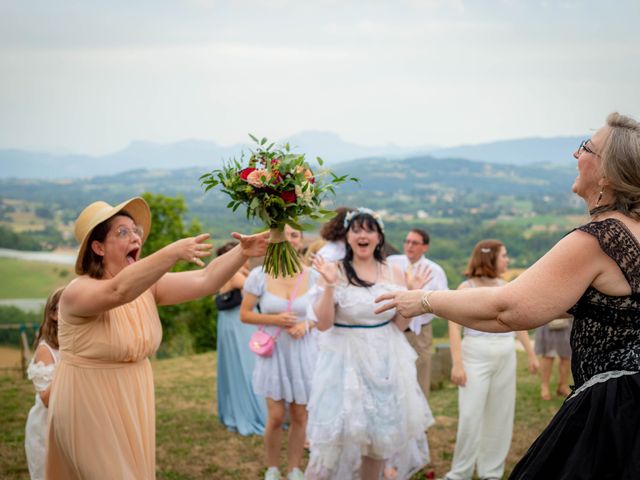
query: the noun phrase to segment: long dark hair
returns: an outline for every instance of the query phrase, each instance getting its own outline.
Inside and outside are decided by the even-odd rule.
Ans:
[[[363,229],[370,231],[374,231],[378,233],[380,240],[374,251],[374,259],[380,263],[385,263],[385,256],[384,252],[385,238],[384,234],[380,226],[374,217],[368,213],[357,213],[351,220],[345,230],[345,237],[349,230],[353,230],[357,231]],[[359,278],[353,266],[353,251],[348,242],[345,242],[346,246],[346,253],[342,263],[347,279],[350,284],[361,287],[370,287],[374,284]]]

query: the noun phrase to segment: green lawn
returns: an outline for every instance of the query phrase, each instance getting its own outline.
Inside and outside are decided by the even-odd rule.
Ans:
[[[29,298],[45,298],[57,287],[65,285],[75,276],[71,267],[42,262],[36,262],[6,258],[0,258],[0,299]]]
[[[229,432],[219,424],[215,412],[215,352],[185,357],[153,361],[156,386],[157,420],[157,471],[159,479],[259,479],[264,471],[262,437],[244,437]],[[33,402],[33,391],[29,381],[0,372],[0,417],[2,421],[0,432],[0,477],[4,479],[28,479],[24,453],[24,426],[28,412]],[[539,399],[538,378],[526,372],[526,356],[519,351],[518,392],[513,442],[507,461],[507,473],[548,422],[562,402],[556,398],[548,403]],[[443,476],[450,465],[457,423],[457,390],[449,383],[445,388],[432,392],[430,404],[438,423],[429,430],[429,440],[433,463],[427,468],[435,470],[437,476]],[[425,477],[416,474],[415,480]],[[283,469],[285,455],[283,450]]]

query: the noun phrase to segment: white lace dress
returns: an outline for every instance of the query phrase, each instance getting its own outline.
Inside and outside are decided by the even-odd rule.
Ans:
[[[307,479],[358,479],[362,456],[391,460],[398,469],[398,479],[406,479],[430,461],[425,431],[434,421],[430,409],[417,381],[415,364],[416,354],[403,335],[391,320],[396,311],[389,311],[379,315],[372,313],[376,307],[374,300],[381,293],[403,289],[399,285],[382,281],[369,289],[346,284],[344,280],[335,287],[334,300],[336,304],[335,326],[320,335],[319,351],[308,409],[309,413],[307,435],[310,445],[310,460],[305,474]]]
[[[29,413],[25,429],[25,449],[28,465],[29,472],[32,480],[39,479],[44,479],[45,439],[47,435],[48,421],[48,410],[40,398],[40,393],[47,389],[52,382],[54,373],[59,360],[59,351],[51,347],[44,340],[39,343],[46,346],[51,353],[54,359],[54,363],[46,365],[42,362],[34,362],[33,357],[28,367],[27,372],[28,377],[33,383],[36,391],[35,398],[35,403]]]

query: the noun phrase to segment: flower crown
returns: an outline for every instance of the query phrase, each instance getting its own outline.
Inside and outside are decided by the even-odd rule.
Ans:
[[[345,216],[343,224],[345,230],[347,230],[350,224],[354,218],[358,215],[363,214],[367,214],[373,217],[383,233],[384,231],[384,224],[380,215],[372,210],[364,207],[360,207],[347,213]]]

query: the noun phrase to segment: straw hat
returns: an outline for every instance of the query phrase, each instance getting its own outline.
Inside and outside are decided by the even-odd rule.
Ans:
[[[98,201],[91,204],[84,209],[80,214],[75,223],[75,236],[80,246],[75,266],[75,272],[79,275],[86,273],[82,269],[82,262],[86,251],[88,240],[93,229],[101,223],[115,215],[119,212],[124,210],[132,216],[135,223],[143,228],[143,236],[142,241],[145,241],[149,233],[151,224],[151,212],[149,206],[143,198],[139,197],[134,197],[116,206],[112,206],[103,201]]]

